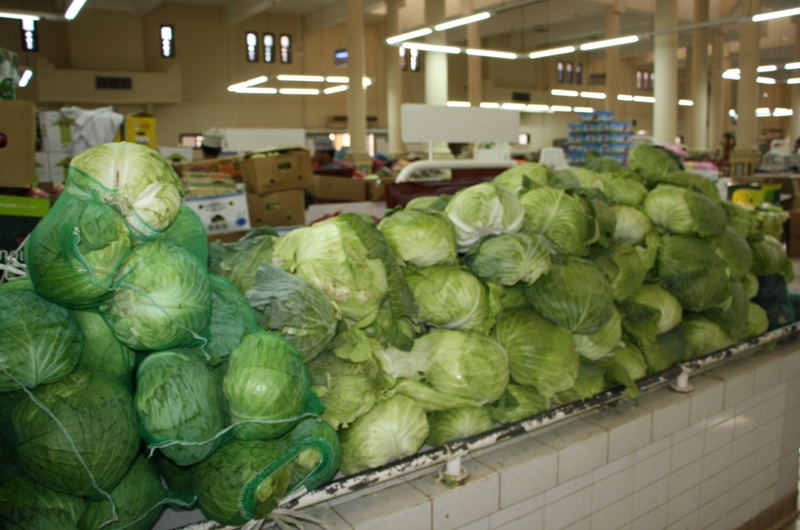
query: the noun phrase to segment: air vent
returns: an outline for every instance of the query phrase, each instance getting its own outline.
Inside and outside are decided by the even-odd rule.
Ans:
[[[96,76],[96,89],[101,90],[132,90],[132,79],[129,77],[118,77]]]
[[[524,92],[512,92],[512,101],[517,102],[530,102],[530,93]]]
[[[606,73],[592,73],[589,78],[589,85],[597,86],[598,85],[606,85]]]

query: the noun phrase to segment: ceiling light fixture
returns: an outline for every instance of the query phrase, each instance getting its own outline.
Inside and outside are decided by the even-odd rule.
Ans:
[[[406,42],[403,46],[409,49],[414,49],[426,51],[448,53],[453,54],[457,54],[461,53],[461,49],[457,47],[430,44],[413,42]]]
[[[471,103],[468,101],[447,101],[446,104],[447,107],[458,107],[462,108],[471,107]]]
[[[789,9],[758,14],[753,16],[752,19],[753,22],[760,22],[780,18],[788,17],[796,15],[800,15],[800,8],[793,8]]]
[[[502,109],[509,110],[524,110],[526,109],[526,105],[521,103],[503,103],[501,107]]]
[[[525,110],[528,112],[546,112],[550,109],[548,105],[538,104],[528,104]]]
[[[39,16],[13,12],[7,11],[0,11],[0,18],[5,18],[23,20],[29,20],[36,21],[41,20]]]
[[[627,44],[634,43],[639,41],[639,37],[635,35],[629,36],[587,43],[580,45],[580,50],[584,51],[597,49]]]
[[[633,97],[633,101],[636,102],[654,103],[656,101],[655,97],[647,96],[642,96],[634,95]]]
[[[231,85],[228,87],[228,91],[235,92],[239,91],[239,89],[251,87],[265,82],[268,80],[267,76],[261,76],[242,82]]]
[[[278,92],[283,95],[319,95],[321,90],[317,89],[296,88],[281,88]]]
[[[517,53],[495,51],[491,50],[473,49],[469,48],[465,50],[467,55],[489,57],[507,59],[517,59]]]
[[[349,77],[345,76],[327,76],[325,79],[326,82],[333,83],[349,83]]]
[[[800,62],[794,62],[792,63],[788,63],[783,67],[787,70],[789,70],[800,69]]]
[[[331,94],[341,92],[348,90],[349,86],[347,85],[336,85],[338,86],[329,87],[324,89],[323,92],[325,94]]]
[[[77,16],[87,0],[73,0],[72,2],[66,11],[64,17],[68,20],[72,20],[77,17]]]
[[[528,56],[530,59],[534,59],[552,56],[570,53],[574,52],[577,49],[573,46],[566,46],[552,49],[533,52],[529,53]]]
[[[756,82],[760,84],[768,84],[773,85],[771,84],[776,84],[776,79],[767,77],[762,77],[760,76],[756,78]]]
[[[694,104],[692,100],[684,99],[679,99],[678,101],[678,105],[681,106],[693,106]]]
[[[240,87],[235,90],[231,91],[242,94],[277,94],[278,90],[276,88],[268,87]]]
[[[574,90],[554,89],[551,90],[551,95],[559,96],[572,97],[577,97],[579,96],[579,92]]]
[[[762,66],[758,66],[756,71],[759,73],[771,72],[779,70],[777,65],[764,65]]]
[[[800,78],[789,78],[791,79],[787,79],[786,83],[789,84],[800,84]]]
[[[793,116],[793,110],[788,108],[775,108],[772,114],[773,118],[774,117]]]
[[[287,75],[278,75],[277,78],[278,81],[303,82],[325,82],[325,76],[305,75]]]
[[[33,71],[29,69],[25,69],[22,74],[19,80],[18,85],[20,87],[26,87],[33,75]]]
[[[480,104],[480,108],[494,109],[498,109],[500,108],[500,104],[495,102],[481,102]]]
[[[434,28],[437,31],[444,31],[456,27],[487,19],[491,17],[491,13],[487,12],[480,13],[461,18],[435,25]]]
[[[739,80],[741,76],[741,70],[737,68],[733,68],[727,70],[722,73],[722,77],[726,79],[735,80]]]
[[[550,111],[557,112],[572,112],[572,107],[566,106],[556,105],[554,105],[550,107]]]
[[[617,100],[622,101],[633,101],[633,97],[632,95],[620,94],[618,95],[617,96]]]
[[[431,28],[423,28],[418,30],[413,31],[387,38],[386,41],[387,44],[394,44],[402,42],[419,37],[428,35],[434,32]]]
[[[594,109],[591,107],[574,107],[573,110],[574,112],[583,113],[593,113]]]
[[[755,112],[757,118],[758,117],[767,117],[771,116],[771,112],[769,108],[757,108]]]
[[[583,91],[579,93],[581,97],[592,99],[606,99],[606,95],[607,94],[598,92]]]

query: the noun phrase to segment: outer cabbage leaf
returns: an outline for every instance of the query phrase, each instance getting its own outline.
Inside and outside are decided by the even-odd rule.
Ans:
[[[660,372],[685,359],[689,350],[689,346],[685,336],[685,330],[681,324],[668,332],[658,335],[655,342],[643,345],[641,350],[648,367],[648,374],[652,374]]]
[[[209,247],[208,236],[203,223],[199,216],[189,207],[185,204],[181,204],[178,214],[174,220],[163,232],[161,236],[166,240],[174,244],[181,246],[191,253],[205,269],[209,264]]]
[[[717,237],[723,234],[727,225],[725,210],[715,201],[697,192],[674,186],[661,184],[649,193],[644,200],[644,211],[655,225],[659,226],[674,234],[687,235],[696,235],[700,237]]]
[[[85,339],[79,361],[78,366],[94,371],[99,370],[104,371],[126,384],[131,385],[133,371],[136,363],[136,356],[135,352],[118,341],[112,330],[98,312],[90,310],[73,310],[72,313],[76,320]]]
[[[597,227],[580,198],[572,196],[563,190],[548,188],[538,188],[530,191],[523,195],[520,200],[525,211],[524,227],[525,231],[541,235],[551,242],[558,251],[569,254],[582,255],[586,254],[588,245],[595,241],[597,234]]]
[[[753,262],[750,271],[757,276],[766,276],[781,272],[787,261],[787,257],[782,243],[771,235],[760,235],[751,237],[750,244],[752,251]]]
[[[550,398],[543,396],[536,388],[510,383],[506,391],[497,402],[486,406],[491,414],[492,419],[502,424],[509,424],[529,418],[545,411],[550,407]]]
[[[280,239],[275,230],[270,227],[262,227],[250,232],[240,240],[230,243],[224,243],[216,241],[210,245],[210,272],[224,277],[231,281],[241,294],[245,294],[249,290],[254,287],[255,278],[258,268],[264,263],[270,263],[275,243]]]
[[[535,187],[543,187],[548,185],[549,179],[552,174],[552,170],[547,166],[534,162],[528,162],[516,166],[506,170],[499,174],[492,182],[497,185],[501,186],[518,195],[522,195],[529,190]]]
[[[429,435],[426,441],[430,445],[436,447],[452,441],[476,435],[492,429],[496,425],[488,410],[482,407],[463,407],[428,413]]]
[[[725,261],[729,273],[729,277],[734,280],[740,280],[745,277],[750,270],[753,264],[753,252],[746,238],[729,225],[718,241],[717,252]]]
[[[548,272],[550,267],[550,253],[544,241],[538,236],[534,234],[517,233],[488,237],[472,247],[465,257],[465,261],[474,275],[485,281],[490,281],[502,286],[512,286],[520,282],[529,285]]]
[[[755,223],[755,214],[750,210],[738,204],[726,201],[720,203],[725,210],[727,215],[728,225],[745,238],[749,236],[753,230]]]
[[[624,386],[628,395],[632,399],[636,399],[638,395],[638,386],[636,381],[646,376],[647,370],[647,366],[642,354],[636,347],[631,344],[626,345],[616,348],[611,355],[599,361],[599,363],[604,369],[606,380],[613,385],[619,384]]]
[[[488,183],[480,183],[458,191],[445,209],[445,213],[453,224],[459,250],[464,250],[487,235],[516,232],[521,228],[525,212],[516,194],[503,187]]]
[[[556,394],[556,402],[564,404],[588,399],[604,391],[605,388],[604,369],[600,364],[585,362],[581,363],[575,383],[570,389]]]
[[[0,488],[0,522],[3,528],[9,530],[78,530],[77,522],[85,510],[85,500],[49,489],[25,477],[16,477]]]
[[[685,320],[683,326],[688,347],[687,352],[687,356],[692,357],[697,357],[726,348],[733,345],[733,341],[728,333],[727,333],[718,325],[708,318],[702,315],[690,315]]]
[[[726,265],[723,259],[716,254],[716,245],[712,241],[686,236],[664,236],[657,260],[657,269],[661,279],[661,285],[676,296],[685,310],[699,312],[717,306],[726,300],[730,294]]]
[[[631,152],[629,156],[629,167],[639,173],[644,179],[648,186],[654,185],[668,174],[674,171],[679,171],[683,169],[679,161],[664,147],[642,144],[635,147]]]
[[[643,284],[647,273],[639,255],[635,248],[623,241],[617,241],[608,249],[597,248],[591,255],[591,259],[603,272],[611,283],[613,294],[616,301],[625,300]]]
[[[454,264],[457,260],[457,253],[455,232],[452,224],[448,218],[442,214],[436,213],[427,213],[412,209],[407,209],[392,213],[383,218],[377,227],[384,235],[392,251],[405,263],[420,267],[444,264]]]
[[[748,304],[748,318],[746,327],[742,335],[742,339],[748,339],[756,337],[764,333],[766,333],[769,327],[769,320],[766,311],[760,306],[752,302]]]
[[[649,307],[659,312],[659,316],[657,323],[656,334],[660,334],[665,333],[676,327],[682,321],[682,307],[676,297],[666,290],[654,284],[643,284],[628,300],[633,303],[640,304]]]
[[[612,317],[601,329],[591,335],[575,334],[573,336],[576,348],[581,356],[587,359],[596,361],[611,354],[614,349],[620,345],[622,336],[621,314],[614,307]]]
[[[637,245],[643,243],[647,234],[652,230],[652,224],[649,217],[640,209],[636,207],[622,204],[611,206],[616,214],[616,222],[614,234],[614,238],[628,243],[632,245]]]
[[[647,188],[638,179],[638,174],[630,170],[624,170],[608,175],[605,193],[612,202],[619,204],[633,206],[641,206],[647,194]]]

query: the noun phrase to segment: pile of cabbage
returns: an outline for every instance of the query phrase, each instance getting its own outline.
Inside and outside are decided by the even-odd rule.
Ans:
[[[595,168],[573,168],[554,172],[536,163],[525,164],[450,196],[419,198],[389,213],[377,224],[365,215],[343,214],[281,236],[266,228],[235,243],[211,245],[211,271],[230,280],[255,309],[258,325],[287,339],[298,348],[306,364],[312,387],[325,406],[322,417],[338,431],[343,453],[341,471],[353,474],[418,452],[424,445],[435,446],[526,418],[561,404],[587,399],[610,388],[622,386],[635,399],[638,380],[683,361],[732,345],[795,319],[787,309],[786,277],[793,273],[779,240],[755,230],[756,213],[721,201],[714,183],[682,170],[681,164],[662,148],[643,146],[633,151],[629,170],[608,159],[594,159]]]
[[[29,276],[0,286],[0,528],[31,530],[149,529],[166,506],[197,506],[211,519],[231,525],[268,517],[285,493],[326,483],[339,468],[340,450],[335,430],[318,417],[322,409],[298,349],[278,334],[260,329],[251,305],[229,280],[208,272],[209,249],[205,229],[198,216],[182,203],[182,184],[168,162],[156,152],[131,142],[96,146],[74,158],[62,196],[25,242],[24,252]]]

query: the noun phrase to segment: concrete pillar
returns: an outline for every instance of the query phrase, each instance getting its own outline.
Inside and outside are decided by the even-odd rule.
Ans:
[[[348,157],[360,171],[368,165],[371,172],[371,159],[368,154],[366,124],[366,90],[362,81],[365,74],[365,42],[364,37],[365,29],[363,0],[347,0],[346,6],[347,20],[346,25],[348,56],[348,74],[350,80],[348,93],[348,125],[351,141]]]
[[[424,51],[425,99],[426,104],[430,105],[445,106],[448,99],[448,72],[447,53]],[[425,25],[431,27],[445,20],[445,0],[425,0]],[[446,142],[434,142],[433,147],[433,158],[452,158],[453,156]],[[446,32],[435,32],[425,37],[426,43],[441,45],[446,45]]]
[[[482,94],[483,90],[482,58],[478,56],[467,56],[467,88],[468,100],[472,106],[478,106],[483,98]],[[466,26],[468,48],[482,48],[481,44],[480,27],[478,24],[474,23]],[[462,6],[461,12],[462,16],[468,16],[473,13],[473,0],[462,0],[461,4]]]
[[[707,53],[708,39],[708,28],[693,30],[692,41],[691,72],[690,79],[691,87],[690,96],[694,104],[689,110],[689,119],[687,125],[687,144],[690,152],[708,152],[708,57]],[[694,0],[694,19],[695,23],[707,22],[709,17],[709,0]]]
[[[721,74],[723,70],[723,53],[724,49],[723,32],[722,28],[716,27],[712,32],[712,52],[710,74],[710,88],[708,114],[708,145],[709,149],[712,153],[721,148],[723,130],[723,120],[727,115],[727,109],[723,109],[723,99],[722,95],[723,81]]]
[[[791,85],[791,107],[794,113],[791,118],[790,135],[793,142],[800,138],[800,84]],[[795,36],[794,45],[794,61],[800,61],[800,16],[796,16],[791,19],[794,23]],[[800,74],[791,76],[797,78]]]
[[[737,84],[737,106],[738,120],[736,128],[736,145],[735,152],[742,154],[754,154],[758,152],[758,147],[756,142],[757,132],[757,125],[755,113],[758,101],[758,87],[756,81],[757,74],[756,70],[759,64],[760,40],[760,24],[749,21],[739,24],[740,41],[739,46],[739,67],[741,71],[741,77]],[[760,0],[741,0],[742,15],[752,15],[760,12]]]
[[[678,37],[677,33],[655,36],[655,46],[654,69],[655,76],[654,95],[656,100],[653,106],[654,140],[658,143],[673,143],[677,134],[677,112],[678,72],[677,63]],[[655,32],[676,27],[678,23],[678,0],[656,0],[655,17]]]
[[[399,62],[399,47],[384,44],[385,54],[387,89],[387,121],[388,151],[387,156],[391,159],[397,159],[405,154],[405,150],[401,136],[401,119],[402,89],[403,85]],[[387,0],[386,36],[389,37],[400,33],[399,10],[404,0]]]
[[[605,89],[607,97],[604,101],[604,109],[619,112],[620,103],[616,98],[621,91],[620,85],[623,76],[616,74],[622,70],[622,62],[620,58],[620,46],[613,46],[605,49],[605,60],[606,84]],[[615,38],[620,36],[620,21],[621,15],[624,10],[624,2],[618,0],[606,8],[606,34],[604,38],[608,39]]]

